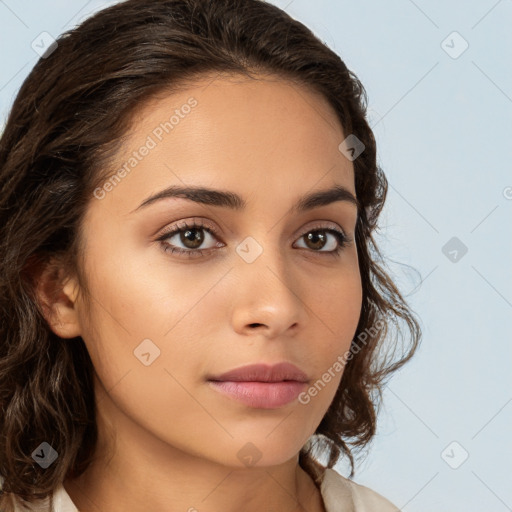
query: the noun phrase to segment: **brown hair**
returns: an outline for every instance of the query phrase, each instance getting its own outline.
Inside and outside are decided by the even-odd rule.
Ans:
[[[363,292],[363,304],[351,354],[335,397],[310,442],[299,453],[299,464],[313,475],[322,466],[312,453],[315,448],[328,455],[327,467],[333,467],[342,452],[350,461],[353,475],[354,461],[351,449],[366,446],[376,432],[376,418],[385,379],[414,355],[422,333],[417,320],[388,274],[373,236],[387,194],[387,181],[376,161],[376,141],[366,118],[367,95],[363,86],[342,60],[307,28],[280,9],[261,0],[128,0],[103,10],[58,38],[58,46],[39,60],[19,90],[0,141],[0,475],[4,478],[0,507],[10,507],[9,492],[29,501],[49,496],[65,478],[77,476],[87,468],[93,454],[97,437],[92,379],[93,365],[81,337],[64,342],[51,331],[34,292],[33,269],[48,268],[57,279],[58,262],[65,263],[87,293],[87,282],[83,273],[81,222],[94,190],[112,171],[112,160],[133,123],[133,115],[159,92],[182,90],[195,79],[210,73],[267,74],[289,80],[321,94],[333,108],[346,134],[354,134],[364,145],[364,150],[354,161],[356,195],[361,204],[356,225],[356,239]],[[58,458],[46,470],[35,463],[31,453],[44,441],[58,451]],[[397,327],[395,334],[403,334],[399,321],[409,329],[409,336],[402,336],[402,350],[397,358],[398,336],[389,337],[391,324]]]

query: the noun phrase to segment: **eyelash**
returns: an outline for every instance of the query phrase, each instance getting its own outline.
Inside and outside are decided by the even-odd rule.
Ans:
[[[338,243],[337,248],[331,251],[319,251],[309,250],[312,252],[338,258],[342,250],[352,242],[352,239],[346,235],[341,231],[331,228],[316,226],[301,234],[300,239],[309,233],[323,231],[334,235]],[[176,234],[188,230],[204,230],[216,237],[218,232],[214,229],[204,225],[200,222],[194,221],[191,225],[184,221],[180,226],[176,225],[157,239],[157,241],[162,242]],[[195,257],[201,257],[206,252],[211,251],[215,248],[203,249],[182,249],[167,243],[163,243],[163,250],[172,254],[176,253],[181,255],[185,255],[190,258]]]

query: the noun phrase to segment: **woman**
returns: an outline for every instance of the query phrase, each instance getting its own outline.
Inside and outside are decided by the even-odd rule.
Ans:
[[[339,58],[305,27],[276,7],[259,0],[128,0],[102,11],[59,38],[35,66],[18,93],[0,143],[1,229],[0,447],[1,510],[12,512],[28,502],[53,511],[158,511],[305,510],[312,512],[398,510],[388,499],[353,481],[353,451],[367,445],[376,432],[376,415],[383,379],[410,359],[420,340],[420,328],[412,312],[379,262],[380,255],[372,237],[386,196],[387,180],[376,162],[375,140],[366,120],[365,88]],[[407,348],[397,360],[389,326],[403,320],[410,331]],[[348,479],[332,468],[342,454],[352,463]]]

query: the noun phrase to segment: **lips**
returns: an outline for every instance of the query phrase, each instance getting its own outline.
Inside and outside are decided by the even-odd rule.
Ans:
[[[212,376],[208,377],[208,381],[251,382],[271,382],[294,381],[303,383],[308,381],[308,376],[300,369],[296,366],[288,362],[284,362],[275,365],[257,364],[252,364],[234,369],[217,376]]]
[[[274,365],[256,364],[240,367],[217,376],[209,376],[208,381],[210,387],[228,398],[233,399],[250,407],[260,409],[278,409],[294,401],[297,397],[307,386],[308,376],[296,366],[287,362]]]
[[[226,381],[209,381],[209,386],[216,391],[229,398],[234,399],[250,407],[260,409],[276,409],[284,406],[294,401],[300,393],[304,391],[307,386],[305,382],[291,381],[269,382],[258,382],[250,381],[246,382]]]

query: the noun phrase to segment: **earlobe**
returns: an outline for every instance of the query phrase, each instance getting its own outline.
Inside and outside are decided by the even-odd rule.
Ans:
[[[79,286],[75,278],[66,277],[63,268],[53,263],[47,263],[43,269],[40,265],[38,270],[32,268],[32,281],[36,297],[42,313],[52,331],[60,337],[65,338],[73,338],[81,335],[81,331],[78,313],[77,302]]]

